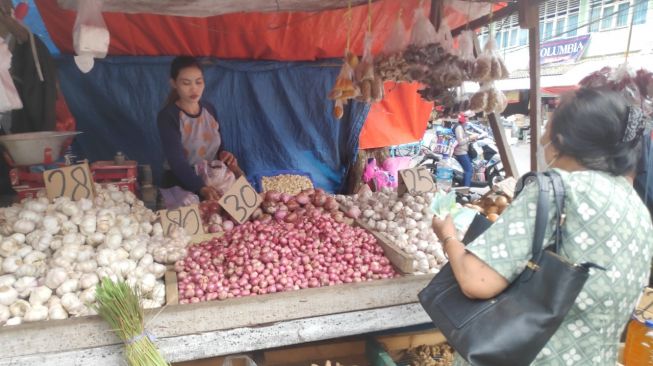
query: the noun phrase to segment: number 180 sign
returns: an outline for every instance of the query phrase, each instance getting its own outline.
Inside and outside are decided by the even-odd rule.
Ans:
[[[246,221],[262,203],[262,200],[260,196],[256,191],[247,181],[244,177],[240,177],[223,196],[219,201],[219,203],[232,218],[240,224]]]

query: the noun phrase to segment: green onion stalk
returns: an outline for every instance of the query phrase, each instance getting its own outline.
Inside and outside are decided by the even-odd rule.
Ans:
[[[152,340],[153,336],[145,330],[143,309],[141,305],[139,289],[133,289],[123,281],[115,282],[105,277],[96,289],[96,303],[94,307],[98,314],[108,323],[111,328],[125,344],[126,348],[125,353],[129,366],[169,366],[155,345]]]

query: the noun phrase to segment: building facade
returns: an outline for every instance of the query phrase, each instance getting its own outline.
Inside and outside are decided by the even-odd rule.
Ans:
[[[606,66],[617,67],[625,62],[628,55],[628,63],[631,67],[653,69],[653,0],[549,0],[540,5],[540,25],[541,47],[540,57],[541,71],[541,84],[545,95],[554,95],[574,87],[585,76]],[[481,44],[485,44],[492,33],[495,37],[499,50],[504,57],[512,78],[498,82],[498,87],[504,91],[529,89],[528,70],[529,66],[528,31],[520,28],[516,14],[479,31]]]

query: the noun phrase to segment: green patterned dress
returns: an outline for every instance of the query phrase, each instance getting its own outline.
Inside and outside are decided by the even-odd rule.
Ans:
[[[562,366],[573,365],[616,365],[619,338],[642,289],[648,283],[653,237],[651,219],[647,210],[629,182],[624,177],[616,177],[596,171],[568,172],[557,170],[561,175],[566,187],[566,221],[563,226],[563,238],[562,255],[577,263],[588,261],[604,266],[608,271],[594,270],[571,310],[558,330],[540,353],[532,365]],[[532,252],[532,242],[537,200],[539,189],[536,184],[529,184],[495,224],[466,248],[511,282],[521,273]],[[554,226],[554,210],[550,210],[550,225],[545,236],[551,239]],[[461,357],[457,357],[453,365],[468,365]]]

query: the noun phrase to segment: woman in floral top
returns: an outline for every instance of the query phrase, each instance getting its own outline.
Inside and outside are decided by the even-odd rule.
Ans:
[[[639,142],[645,120],[638,109],[628,107],[622,97],[613,93],[581,89],[559,106],[541,141],[544,146],[547,169],[553,168],[561,175],[566,188],[565,207],[566,219],[562,227],[563,235],[562,255],[574,263],[591,262],[604,266],[607,271],[593,270],[581,293],[560,327],[540,353],[532,365],[616,365],[619,338],[642,289],[647,284],[653,237],[651,220],[646,208],[626,177],[634,171],[639,153]],[[493,226],[466,247],[456,239],[451,218],[434,219],[433,227],[448,255],[454,273],[464,293],[471,298],[487,299],[496,296],[518,277],[531,257],[536,207],[539,190],[538,184],[529,184]],[[554,210],[550,210],[550,222],[545,238],[551,238],[555,227]],[[454,365],[467,365],[461,357],[457,357]]]

